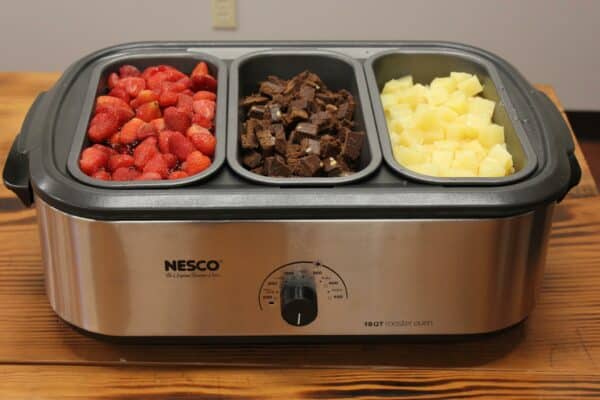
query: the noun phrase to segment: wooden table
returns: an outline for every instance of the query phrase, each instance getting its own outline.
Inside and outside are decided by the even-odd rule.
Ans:
[[[536,309],[525,323],[497,334],[445,343],[414,343],[404,342],[367,344],[218,346],[212,345],[126,345],[101,342],[79,334],[59,320],[53,313],[46,299],[34,210],[23,210],[14,196],[4,187],[0,188],[0,399],[186,399],[347,398],[351,397],[372,398],[455,399],[461,398],[494,399],[557,399],[600,397],[600,206],[595,187],[582,155],[578,152],[584,173],[581,185],[557,208],[541,296]],[[0,73],[0,160],[3,164],[11,143],[34,96],[51,85],[58,75],[46,73]],[[551,87],[543,86],[543,90],[556,99]]]

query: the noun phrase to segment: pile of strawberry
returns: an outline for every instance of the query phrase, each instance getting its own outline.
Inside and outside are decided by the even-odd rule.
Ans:
[[[171,66],[161,65],[148,67],[142,72],[132,65],[122,65],[117,73],[113,71],[108,78],[108,94],[97,97],[94,114],[88,128],[87,134],[93,145],[83,150],[79,162],[82,171],[93,178],[118,181],[143,180],[180,179],[199,173],[211,165],[215,149],[214,123],[217,81],[209,72],[206,63],[200,61],[189,77]]]

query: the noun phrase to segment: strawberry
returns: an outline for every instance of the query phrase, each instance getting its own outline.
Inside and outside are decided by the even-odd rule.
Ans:
[[[193,96],[193,100],[207,100],[216,101],[216,94],[212,92],[208,91],[204,91],[203,90],[196,92]]]
[[[112,174],[112,180],[115,181],[123,181],[134,180],[142,174],[134,168],[130,167],[122,167],[115,170]]]
[[[185,171],[177,170],[179,171],[173,171],[168,177],[169,180],[180,179],[185,178],[189,176]]]
[[[184,77],[176,81],[177,84],[182,86],[185,88],[182,90],[187,90],[192,88],[193,84],[192,80],[189,77],[185,76]]]
[[[124,90],[132,97],[137,97],[140,92],[145,89],[146,85],[146,81],[140,77],[126,77],[122,78],[117,82],[116,87],[120,88]]]
[[[203,90],[212,92],[216,92],[217,86],[217,80],[210,75],[193,75],[192,80],[194,89],[198,91]]]
[[[135,99],[130,102],[131,107],[135,109],[139,107],[143,104],[158,100],[159,96],[154,92],[151,90],[146,89],[141,91]]]
[[[119,98],[128,103],[130,101],[130,97],[128,93],[123,89],[119,87],[114,87],[108,94],[108,96],[116,97]]]
[[[161,175],[155,172],[144,172],[144,173],[136,177],[135,180],[160,180],[162,179]]]
[[[163,155],[157,152],[145,165],[143,169],[143,173],[152,172],[158,173],[162,178],[167,178],[169,174],[169,168],[167,163],[163,157]]]
[[[174,132],[168,140],[169,152],[175,155],[179,160],[183,161],[187,158],[189,154],[196,150],[192,142],[180,132]]]
[[[198,151],[202,152],[205,156],[213,156],[215,151],[216,143],[216,139],[209,131],[202,127],[198,128],[205,130],[202,132],[193,132],[190,134],[188,136]]]
[[[191,175],[201,172],[208,168],[211,164],[210,158],[206,156],[199,151],[194,151],[189,154],[186,160],[185,165],[185,169],[184,167],[185,172]]]
[[[204,75],[208,75],[209,71],[207,63],[203,61],[201,61],[196,65],[191,74],[192,77],[197,76]]]
[[[101,142],[109,138],[118,130],[119,122],[117,118],[114,114],[106,112],[100,112],[94,116],[90,122],[88,130],[88,136],[92,142]]]
[[[193,109],[194,113],[199,114],[203,118],[209,120],[213,120],[215,115],[215,102],[210,100],[200,99],[202,100],[197,100],[193,102]]]
[[[138,141],[142,141],[148,137],[153,136],[157,137],[158,136],[158,132],[155,127],[151,122],[146,122],[138,128],[137,133],[137,139]]]
[[[161,91],[159,99],[159,103],[161,107],[168,107],[176,105],[178,98],[179,94],[177,92],[169,91]]]
[[[170,139],[175,132],[167,130],[164,130],[159,133],[158,145],[161,153],[166,154],[164,153],[169,153],[169,143]]]
[[[108,161],[108,170],[113,172],[120,168],[126,167],[124,168],[132,167],[134,164],[134,159],[131,155],[125,154],[115,154],[110,157]]]
[[[154,101],[147,103],[143,104],[136,109],[136,116],[146,122],[149,122],[154,119],[161,117],[161,112],[158,101]]]
[[[109,180],[111,179],[111,175],[106,171],[102,169],[100,170],[99,170],[93,174],[91,176],[96,179],[105,180]]]
[[[101,169],[106,167],[107,162],[109,158],[108,154],[104,151],[95,147],[89,147],[84,150],[81,155],[79,162],[80,167],[82,171],[88,175],[92,175]]]
[[[119,68],[119,73],[121,77],[121,78],[132,77],[139,77],[142,75],[141,74],[140,70],[136,67],[132,65],[124,65]]]
[[[115,150],[110,147],[100,144],[95,144],[90,147],[94,148],[103,152],[109,157],[117,153]]]
[[[141,77],[147,81],[149,78],[158,72],[159,72],[159,67],[157,66],[152,66],[145,68],[141,75]]]
[[[120,146],[120,132],[116,132],[108,139],[108,143],[114,148]]]
[[[134,162],[135,167],[141,169],[145,166],[148,161],[158,153],[157,142],[156,137],[150,137],[146,139],[135,148],[133,152]]]
[[[113,89],[117,84],[118,80],[119,82],[119,77],[117,73],[114,72],[110,74],[107,80],[107,84],[109,88],[109,89]]]
[[[193,112],[193,101],[194,103],[193,97],[186,94],[181,93],[178,95],[177,106],[176,104],[177,109],[178,109],[185,112],[189,115],[191,116]]]
[[[164,116],[163,116],[167,129],[176,131],[180,132],[184,132],[190,127],[191,123],[191,119],[189,115],[185,112],[181,111],[174,107],[169,107],[164,110]]]
[[[185,95],[192,96],[193,98],[194,93],[195,92],[190,89],[186,89],[180,93],[183,94],[187,94]]]
[[[207,119],[202,116],[201,114],[194,114],[192,118],[192,123],[198,125],[207,129],[212,129],[213,127],[213,123],[211,119]]]
[[[169,74],[163,71],[159,71],[154,74],[148,78],[147,78],[146,82],[146,86],[150,89],[155,90],[161,90],[163,83],[170,81],[169,80]]]
[[[129,121],[122,126],[120,133],[120,143],[125,144],[130,144],[135,142],[138,138],[138,131],[145,123],[144,121],[138,118],[134,118]]]
[[[169,153],[164,153],[163,156],[164,159],[170,169],[175,168],[175,165],[176,167],[178,161],[177,157],[173,154]]]
[[[98,113],[106,112],[107,113],[114,113],[118,120],[119,124],[122,124],[130,119],[135,115],[132,109],[127,102],[119,98],[110,96],[99,96],[96,100],[96,105],[95,112]]]
[[[159,133],[165,130],[166,130],[166,125],[164,121],[164,118],[158,118],[151,121],[150,122],[154,127],[157,133],[158,132]]]

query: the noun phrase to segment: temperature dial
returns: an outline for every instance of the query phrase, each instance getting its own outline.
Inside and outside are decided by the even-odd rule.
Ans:
[[[291,276],[282,284],[280,298],[281,314],[284,320],[288,323],[295,326],[302,326],[310,324],[317,316],[318,311],[317,298],[317,293],[314,281],[310,279]]]

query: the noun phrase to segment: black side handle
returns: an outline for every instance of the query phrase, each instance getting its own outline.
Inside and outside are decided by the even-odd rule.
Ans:
[[[45,93],[41,93],[35,100],[30,108],[24,121],[20,132],[16,137],[12,145],[5,164],[3,172],[3,180],[6,187],[15,193],[26,207],[32,206],[33,200],[33,194],[30,183],[28,148],[27,138],[32,132],[31,120],[39,106],[42,99]]]
[[[558,201],[559,203],[563,199],[570,190],[580,182],[582,172],[578,161],[575,155],[575,146],[570,129],[562,115],[558,109],[548,96],[541,92],[538,92],[544,118],[548,122],[547,126],[552,127],[553,131],[558,137],[568,158],[570,169],[570,175],[568,187],[563,195]]]

